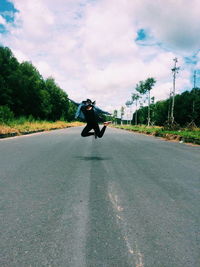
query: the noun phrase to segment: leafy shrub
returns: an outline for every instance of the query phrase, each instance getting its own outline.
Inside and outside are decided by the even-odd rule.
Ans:
[[[0,123],[8,123],[14,119],[14,114],[10,109],[9,107],[5,106],[0,106]]]

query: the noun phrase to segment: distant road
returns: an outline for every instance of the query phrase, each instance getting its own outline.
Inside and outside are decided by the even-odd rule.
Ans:
[[[200,267],[200,147],[169,142],[153,137],[131,133],[121,130],[108,128],[103,138],[95,140],[93,137],[83,138],[79,135],[83,128],[79,127],[49,132],[0,140],[0,182],[1,188],[0,227],[1,231],[0,248],[0,266],[19,267],[29,266],[75,267]]]

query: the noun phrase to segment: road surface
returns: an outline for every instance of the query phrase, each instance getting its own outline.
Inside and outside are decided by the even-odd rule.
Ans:
[[[186,267],[200,267],[200,240],[199,236],[200,220],[200,147],[165,141],[154,137],[131,133],[126,131],[108,128],[103,138],[96,140],[92,137],[82,138],[80,134],[83,128],[79,127],[0,140],[0,151],[1,217],[0,266],[19,267],[27,266],[84,267]]]

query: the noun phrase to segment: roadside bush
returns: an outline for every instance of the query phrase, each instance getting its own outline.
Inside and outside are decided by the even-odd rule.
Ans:
[[[8,123],[14,119],[14,114],[10,109],[9,107],[5,106],[0,106],[0,123]]]
[[[6,123],[13,127],[17,125],[23,125],[29,123],[39,123],[41,122],[42,123],[47,121],[43,120],[36,119],[31,115],[27,116],[29,117],[23,116],[22,116],[15,118],[11,121],[8,123]]]

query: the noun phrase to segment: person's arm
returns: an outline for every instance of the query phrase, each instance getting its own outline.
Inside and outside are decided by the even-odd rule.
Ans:
[[[79,103],[78,103],[73,100],[68,98],[68,100],[75,104],[75,105],[79,106],[81,104]]]
[[[80,117],[81,110],[82,106],[82,104],[79,104],[79,105],[76,112],[75,117],[76,120],[79,116]]]
[[[109,112],[101,110],[101,109],[95,106],[94,108],[95,108],[98,113],[100,113],[108,115],[113,115],[109,113]]]
[[[84,112],[85,104],[83,103],[84,102],[80,103],[77,109],[75,116],[76,120],[78,118],[84,121],[85,121],[85,116],[83,110]]]

